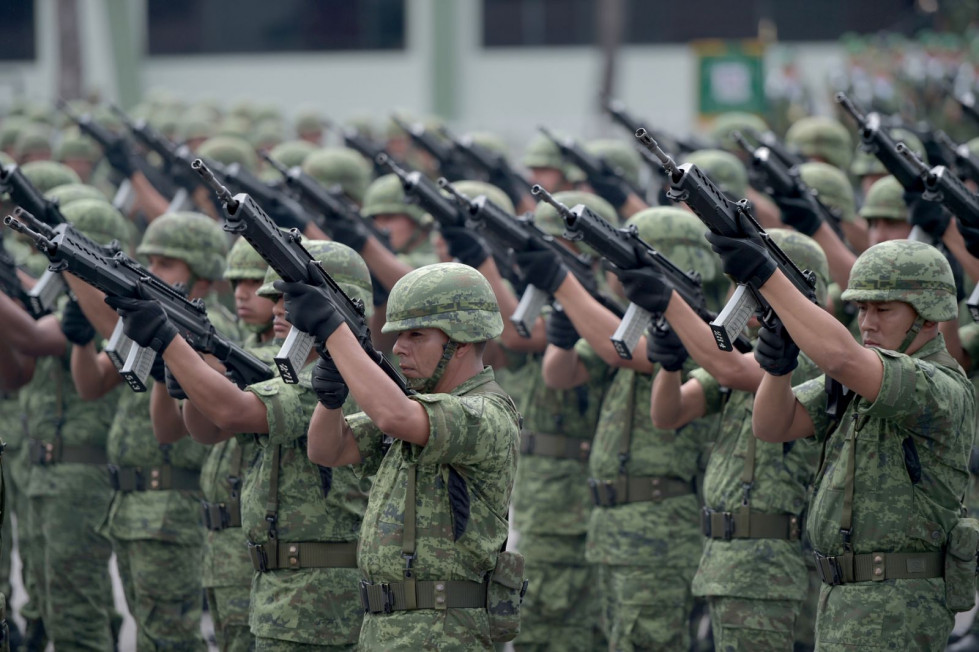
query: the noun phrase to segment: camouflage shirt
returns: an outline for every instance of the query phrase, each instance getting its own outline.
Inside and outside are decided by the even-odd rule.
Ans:
[[[824,464],[817,476],[807,526],[814,549],[825,555],[837,555],[843,552],[840,532],[848,464],[854,463],[854,494],[852,512],[852,538],[854,553],[940,551],[960,514],[961,500],[968,482],[967,463],[974,433],[976,401],[975,391],[960,368],[947,366],[949,360],[938,360],[948,354],[941,334],[910,356],[883,349],[874,349],[884,365],[882,383],[877,399],[873,403],[856,396],[843,415],[839,427],[829,432],[831,423],[825,412],[824,377],[819,377],[794,388],[795,395],[810,414],[817,439],[825,442]]]

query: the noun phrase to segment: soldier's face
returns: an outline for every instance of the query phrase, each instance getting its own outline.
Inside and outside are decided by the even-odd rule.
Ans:
[[[284,297],[280,296],[273,306],[272,310],[273,320],[273,328],[274,338],[279,339],[285,339],[293,325],[285,319]]]
[[[567,181],[562,171],[556,168],[536,167],[529,168],[529,183],[541,185],[547,191],[552,193],[570,189],[570,185]]]
[[[380,214],[373,217],[375,225],[380,229],[388,233],[391,246],[397,251],[402,251],[414,234],[416,227],[415,223],[409,216],[402,214]]]
[[[170,257],[151,254],[149,257],[149,271],[160,278],[167,283],[172,286],[178,283],[189,284],[192,274],[190,268],[184,261]]]
[[[273,308],[274,304],[270,299],[258,295],[257,290],[263,283],[263,279],[240,279],[232,282],[234,289],[234,297],[237,317],[246,323],[255,325],[268,324],[273,318]]]
[[[869,246],[892,240],[907,239],[911,231],[911,226],[907,221],[875,218],[868,219],[868,240]]]
[[[432,376],[443,354],[443,347],[448,341],[448,337],[441,330],[434,328],[423,328],[400,332],[393,348],[393,353],[399,357],[399,363],[402,373],[408,378],[428,378]]]
[[[915,311],[909,304],[897,301],[873,302],[856,302],[858,309],[858,321],[864,346],[895,350],[900,346],[917,315]]]

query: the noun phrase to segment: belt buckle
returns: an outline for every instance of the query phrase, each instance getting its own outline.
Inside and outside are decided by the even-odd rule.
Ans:
[[[254,544],[248,541],[249,553],[252,559],[253,563],[257,568],[258,572],[269,572],[267,553],[265,552],[263,544]]]
[[[817,572],[822,582],[834,586],[843,584],[843,572],[838,557],[832,556],[824,556],[817,552],[813,552],[816,562]],[[823,562],[830,567],[832,576],[827,578]]]
[[[109,477],[110,485],[112,489],[116,491],[120,490],[119,469],[118,465],[112,464],[107,464],[107,470]]]
[[[724,526],[724,540],[729,541],[733,539],[734,535],[735,523],[733,514],[730,512],[723,512]]]
[[[226,507],[225,503],[218,503],[218,510],[220,517],[220,529],[226,529],[230,527],[231,523],[230,511]]]
[[[615,507],[617,503],[617,494],[614,481],[607,480],[603,482],[605,488],[607,501],[608,503],[607,507]]]
[[[210,516],[210,510],[209,508],[210,504],[205,500],[201,499],[200,502],[202,509],[204,525],[207,530],[212,531],[212,522]]]
[[[389,583],[386,582],[381,584],[381,588],[384,599],[383,611],[386,615],[392,613],[394,609],[394,596]]]
[[[598,481],[594,478],[588,478],[588,484],[592,494],[594,504],[597,506],[601,506],[601,500],[600,493],[598,489]]]
[[[364,613],[367,614],[372,613],[370,609],[370,605],[368,592],[368,588],[369,584],[367,580],[361,579],[359,586],[360,594],[361,601],[364,609]]]
[[[713,537],[712,536],[711,515],[712,513],[710,509],[705,506],[701,508],[702,518],[702,528],[704,536],[709,539]]]

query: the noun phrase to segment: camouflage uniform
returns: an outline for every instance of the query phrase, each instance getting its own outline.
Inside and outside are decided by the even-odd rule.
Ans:
[[[381,431],[362,413],[347,418],[363,458],[357,472],[375,475],[358,551],[358,564],[364,579],[361,592],[375,596],[385,582],[406,592],[405,579],[418,583],[417,593],[420,604],[429,599],[433,607],[406,610],[396,601],[390,614],[375,602],[369,603],[360,638],[362,649],[492,649],[487,608],[476,606],[475,596],[486,581],[508,536],[507,512],[517,463],[518,415],[512,402],[495,383],[492,370],[488,367],[445,394],[420,393],[411,397],[425,408],[430,424],[430,439],[424,447],[396,439],[387,449]],[[453,262],[420,268],[404,276],[391,290],[386,333],[418,328],[440,328],[454,342],[482,342],[502,332],[502,321],[489,283],[473,269]],[[408,570],[404,559],[406,507],[409,486],[416,492],[414,555]],[[457,607],[456,585],[472,599],[468,608]],[[453,584],[443,597],[446,608],[439,608],[436,594],[444,581]],[[441,362],[434,376],[419,384],[435,384],[445,367]]]
[[[911,355],[877,349],[884,371],[878,399],[871,403],[858,396],[852,400],[835,429],[826,412],[822,376],[795,388],[796,397],[809,412],[818,442],[825,442],[824,462],[817,477],[807,527],[816,554],[830,556],[818,562],[824,574],[817,619],[816,643],[819,650],[868,649],[907,649],[911,644],[922,649],[943,650],[954,621],[946,602],[946,584],[939,558],[961,513],[961,500],[968,483],[967,463],[975,422],[975,392],[963,372],[948,354],[940,333]],[[900,300],[913,305],[920,320],[942,321],[956,316],[954,281],[944,256],[928,245],[903,240],[882,243],[867,250],[855,263],[844,299],[858,301]],[[895,560],[894,553],[911,553],[908,559]],[[834,572],[843,575],[844,583],[834,582]]]
[[[844,171],[848,170],[854,154],[853,140],[847,128],[837,120],[827,117],[815,116],[802,118],[794,123],[787,131],[785,137],[786,145],[795,149],[806,158],[822,160]]]
[[[308,459],[306,430],[317,400],[310,387],[312,364],[303,370],[296,385],[285,384],[280,377],[247,387],[266,405],[269,421],[268,435],[238,435],[239,445],[251,445],[255,451],[253,471],[246,476],[242,492],[242,521],[252,558],[262,557],[267,570],[254,573],[249,623],[259,650],[288,650],[311,649],[351,650],[356,647],[363,615],[357,590],[359,577],[355,557],[356,542],[367,501],[368,483],[357,478],[351,468],[322,469]],[[311,241],[306,247],[348,294],[370,305],[370,278],[366,265],[352,249],[336,242]],[[280,277],[270,269],[258,294],[272,298],[279,296],[271,284]],[[327,562],[311,562],[304,558],[313,554],[325,555]],[[351,400],[344,411],[357,411]]]
[[[416,228],[409,241],[396,252],[399,259],[410,267],[415,268],[439,262],[431,236],[431,230],[435,220],[417,205],[406,201],[404,190],[399,178],[392,173],[381,177],[372,182],[365,192],[363,208],[361,212],[364,218],[371,219],[378,215],[405,215],[415,223]]]

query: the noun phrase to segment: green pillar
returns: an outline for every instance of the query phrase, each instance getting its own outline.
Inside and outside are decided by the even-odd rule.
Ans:
[[[130,108],[140,100],[142,93],[139,67],[142,60],[142,52],[137,50],[137,41],[134,37],[133,13],[137,11],[137,3],[130,0],[104,0],[110,34],[112,55],[118,92],[118,103],[124,108]]]
[[[460,55],[457,40],[457,17],[458,0],[432,0],[431,5],[433,12],[433,46],[431,50],[432,92],[431,106],[434,112],[448,120],[457,118],[458,59]]]

